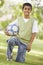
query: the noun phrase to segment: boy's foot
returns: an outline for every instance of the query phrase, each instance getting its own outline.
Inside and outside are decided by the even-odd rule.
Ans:
[[[12,59],[8,59],[7,57],[7,61],[12,61]]]
[[[12,61],[12,53],[10,57],[7,57],[7,61]]]

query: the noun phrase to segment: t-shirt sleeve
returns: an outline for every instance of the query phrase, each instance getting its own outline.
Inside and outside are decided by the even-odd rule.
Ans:
[[[32,33],[38,33],[38,24],[37,20],[34,20],[33,24]]]

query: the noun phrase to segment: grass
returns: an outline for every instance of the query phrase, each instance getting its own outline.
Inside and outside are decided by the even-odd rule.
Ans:
[[[1,53],[0,56],[0,65],[43,65],[43,55],[39,55],[39,56],[32,55],[27,53],[26,55],[26,59],[25,63],[15,62],[15,60],[11,61],[7,61],[6,58],[6,50],[2,50],[1,48],[0,53]],[[17,53],[13,52],[13,56],[15,59],[16,54]]]
[[[6,46],[6,40],[11,37],[4,35],[6,34],[0,34],[0,46]]]
[[[43,52],[43,40],[35,39],[32,45],[32,49],[34,50]]]
[[[29,52],[26,53],[26,59],[25,63],[15,62],[15,58],[17,53],[14,51],[13,52],[13,56],[14,60],[12,61],[7,61],[6,58],[6,49],[4,49],[0,48],[0,65],[43,65],[43,55],[31,53]],[[35,39],[32,45],[32,50],[43,52],[43,40],[41,40]],[[8,47],[7,46],[6,41],[9,37],[5,35],[0,34],[0,46]]]

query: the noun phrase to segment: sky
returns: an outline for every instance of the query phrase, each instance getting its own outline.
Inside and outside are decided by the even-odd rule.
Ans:
[[[43,5],[43,0],[41,1],[41,5]]]

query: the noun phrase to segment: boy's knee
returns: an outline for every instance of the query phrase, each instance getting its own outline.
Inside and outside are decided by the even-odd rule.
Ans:
[[[9,39],[8,41],[7,39],[7,43],[11,44],[12,42],[13,41]]]
[[[7,40],[8,45],[9,44],[16,45],[16,38],[11,38]]]
[[[26,46],[25,45],[21,45],[19,48],[19,52],[25,52],[26,50]]]

